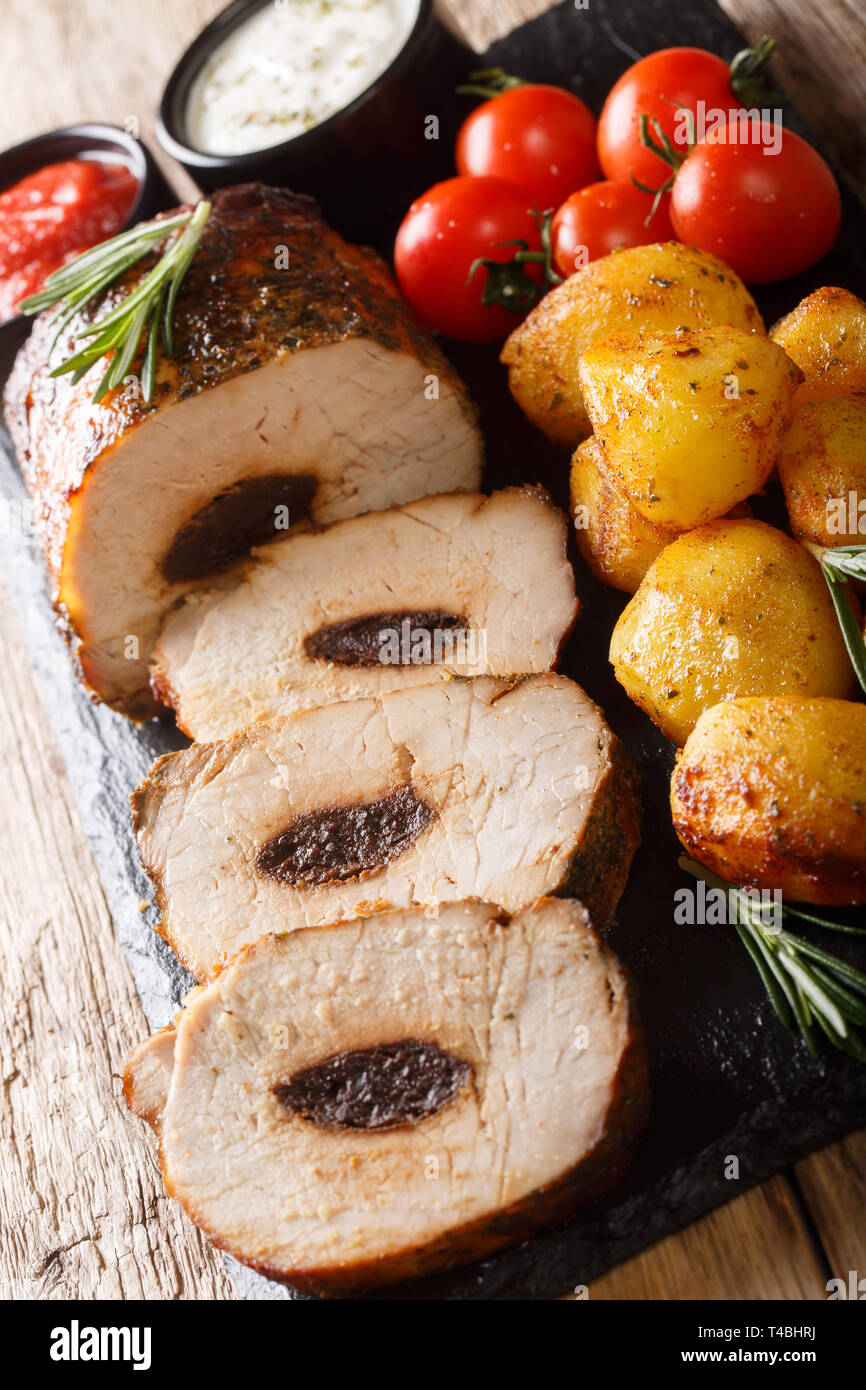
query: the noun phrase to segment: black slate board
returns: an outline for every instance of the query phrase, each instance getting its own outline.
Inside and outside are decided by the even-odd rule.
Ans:
[[[751,966],[730,929],[674,925],[674,893],[688,882],[676,867],[677,851],[666,799],[673,750],[618,688],[607,663],[608,636],[626,598],[597,584],[574,556],[583,612],[560,667],[600,702],[643,775],[644,836],[611,940],[638,980],[651,1057],[654,1099],[652,1115],[629,1176],[610,1197],[584,1210],[575,1220],[479,1264],[376,1295],[398,1299],[530,1299],[554,1297],[589,1282],[604,1271],[866,1120],[866,1069],[830,1053],[812,1061],[798,1041],[777,1024]],[[41,568],[13,520],[0,528],[0,558],[31,653],[124,950],[128,955],[152,1026],[166,1022],[189,979],[151,928],[155,910],[138,911],[150,888],[138,864],[129,824],[127,796],[156,755],[186,743],[171,725],[155,723],[137,732],[120,717],[91,704],[76,683],[50,614]],[[710,0],[691,0],[687,9],[671,0],[594,0],[586,11],[569,2],[514,32],[479,59],[478,66],[499,64],[526,77],[570,86],[598,111],[608,88],[628,63],[622,44],[641,53],[670,44],[695,44],[731,57],[743,39]],[[487,487],[518,481],[542,481],[562,504],[567,496],[567,455],[551,447],[530,427],[511,401],[494,351],[453,346],[449,350],[481,408],[488,450]],[[846,191],[843,231],[831,255],[805,275],[756,295],[769,323],[819,284],[840,284],[866,296],[866,213]],[[296,1298],[230,1263],[243,1293],[248,1297]],[[24,496],[5,438],[0,471],[0,496]],[[444,124],[451,125],[470,104],[443,91]],[[729,1155],[739,1159],[738,1179],[724,1177]]]

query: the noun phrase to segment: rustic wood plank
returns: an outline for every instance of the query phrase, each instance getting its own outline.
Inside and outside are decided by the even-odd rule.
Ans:
[[[795,1172],[806,1206],[819,1233],[833,1276],[846,1279],[849,1271],[858,1271],[858,1278],[866,1278],[866,1128],[823,1150],[806,1158],[795,1167]]]
[[[0,802],[0,844],[15,847],[0,858],[0,991],[11,1026],[2,1043],[4,1092],[0,1107],[0,1215],[4,1229],[0,1260],[0,1295],[22,1297],[233,1297],[220,1261],[164,1196],[149,1140],[122,1109],[108,1079],[146,1027],[127,968],[115,943],[100,884],[72,807],[71,795],[5,601],[0,593],[0,746],[7,771],[6,795]],[[166,73],[191,37],[225,0],[78,0],[6,0],[0,20],[0,43],[4,57],[4,100],[0,107],[0,148],[55,125],[96,118],[122,124],[134,121],[183,197],[193,193],[185,174],[154,145],[153,110]],[[601,1279],[591,1289],[592,1298],[823,1298],[824,1275],[788,1184],[780,1176]],[[780,77],[796,93],[799,106],[841,158],[860,191],[866,190],[866,147],[859,133],[866,83],[866,25],[853,0],[831,0],[819,7],[782,0],[723,0],[724,7],[752,38],[772,31],[784,45]],[[861,1134],[799,1164],[796,1175],[836,1272],[866,1265],[862,1171],[866,1142]],[[443,0],[477,49],[548,7],[545,0]]]
[[[453,28],[477,51],[481,52],[513,29],[553,7],[557,0],[439,0],[440,11]]]
[[[193,197],[196,189],[181,166],[161,151],[154,134],[155,108],[170,70],[197,31],[225,6],[226,0],[79,0],[4,0],[0,29],[2,40],[4,94],[0,107],[0,149],[48,129],[93,120],[124,126],[138,132],[154,153],[170,181],[183,199]]]
[[[826,1276],[820,1254],[816,1254],[786,1178],[778,1176],[715,1211],[678,1234],[665,1239],[589,1286],[590,1300],[824,1300]]]
[[[221,1259],[165,1195],[150,1137],[128,1113],[113,1075],[148,1029],[130,972],[117,943],[96,870],[74,812],[72,797],[4,591],[0,589],[0,760],[5,772],[0,808],[0,992],[2,1087],[0,1106],[0,1297],[7,1299],[233,1298]]]

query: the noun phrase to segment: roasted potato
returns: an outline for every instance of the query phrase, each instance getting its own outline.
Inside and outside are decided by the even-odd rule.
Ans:
[[[612,478],[597,440],[592,436],[579,445],[572,458],[570,475],[571,509],[578,547],[590,568],[599,580],[628,593],[634,593],[647,571],[662,549],[682,533],[678,530],[660,527],[649,521],[633,506],[627,495]],[[752,513],[747,503],[741,503],[728,514],[732,517],[748,517]]]
[[[549,293],[507,339],[500,358],[509,368],[509,388],[526,415],[554,441],[573,446],[591,432],[578,380],[578,360],[592,343],[616,330],[655,331],[729,324],[746,331],[764,334],[764,325],[752,297],[732,270],[712,255],[673,241],[620,250],[592,262]]]
[[[677,761],[671,783],[671,806],[676,834],[692,856],[731,883],[779,891],[789,899],[821,905],[848,905],[866,902],[866,706],[844,700],[773,696],[740,699],[715,705],[701,716]]]
[[[790,401],[802,373],[773,342],[726,326],[691,332],[611,335],[595,344],[582,357],[578,375],[593,428],[613,476],[646,519],[660,526],[684,530],[721,516],[765,484],[775,464],[780,443],[789,421]]]
[[[866,396],[866,391],[858,396],[826,398],[807,402],[801,406],[783,440],[778,461],[778,473],[783,488],[792,530],[800,538],[821,546],[834,546],[866,543]]]
[[[806,400],[866,390],[866,304],[849,291],[835,287],[821,287],[801,301],[794,310],[774,326],[770,336],[804,372],[804,381],[794,402],[797,407]]]
[[[614,628],[609,655],[618,680],[630,696],[676,744],[683,744],[704,711],[721,701],[749,695],[787,694],[847,697],[853,690],[853,673],[826,585],[816,561],[795,540],[758,520],[722,520],[690,531],[668,545],[654,562]]]
[[[592,436],[579,446],[572,459],[570,476],[571,508],[578,547],[594,574],[603,582],[633,594],[652,563],[664,547],[677,537],[679,532],[657,526],[645,518],[632,504],[627,495],[610,476],[597,440]]]

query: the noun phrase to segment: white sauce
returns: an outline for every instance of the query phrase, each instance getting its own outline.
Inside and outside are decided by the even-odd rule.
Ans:
[[[214,52],[192,84],[187,111],[187,130],[192,144],[204,153],[238,154],[266,148],[309,130],[353,101],[384,72],[405,44],[418,14],[418,0],[273,0],[232,32]]]

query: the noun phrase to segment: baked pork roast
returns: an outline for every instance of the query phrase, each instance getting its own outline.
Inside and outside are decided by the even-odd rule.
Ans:
[[[649,1105],[646,1059],[627,973],[590,927],[587,912],[575,901],[545,899],[511,917],[484,903],[456,904],[431,913],[402,911],[260,940],[239,955],[211,985],[194,993],[176,1027],[143,1044],[126,1067],[125,1092],[131,1108],[158,1128],[166,1189],[218,1245],[263,1273],[312,1292],[344,1292],[403,1279],[485,1255],[609,1189],[625,1171]]]
[[[508,683],[486,677],[447,681],[345,702],[256,725],[229,740],[199,745],[161,757],[131,799],[141,860],[154,883],[162,918],[159,929],[191,972],[201,980],[256,937],[376,911],[480,898],[512,911],[542,895],[560,892],[580,897],[600,926],[613,916],[638,839],[639,813],[633,769],[601,713],[581,689],[565,677],[545,673]]]
[[[168,618],[154,649],[151,680],[156,695],[175,709],[180,727],[196,740],[224,738],[262,718],[461,675],[512,675],[550,670],[577,611],[572,571],[566,555],[567,521],[541,490],[514,487],[487,498],[477,494],[442,494],[397,508],[340,522],[316,532],[290,535],[259,550],[236,585],[193,594]]]
[[[478,487],[482,447],[472,407],[454,371],[405,306],[385,266],[372,252],[349,246],[323,223],[314,202],[284,190],[247,185],[218,191],[196,255],[181,286],[174,317],[175,356],[158,360],[154,400],[144,404],[134,375],[96,406],[90,400],[106,366],[99,361],[77,384],[67,375],[52,380],[49,372],[71,355],[73,335],[87,325],[76,317],[52,349],[55,330],[43,314],[18,357],[6,389],[6,417],[44,542],[56,604],[92,691],[117,708],[142,718],[156,709],[148,685],[148,658],[161,622],[177,598],[305,517],[322,524],[435,492]],[[111,292],[111,301],[134,288],[154,263],[147,257]]]

